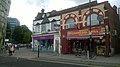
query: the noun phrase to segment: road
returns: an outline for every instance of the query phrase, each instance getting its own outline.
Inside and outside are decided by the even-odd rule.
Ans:
[[[39,61],[29,60],[20,58],[10,57],[1,57],[0,55],[0,67],[87,67],[89,66],[84,66],[80,65],[82,66],[78,65],[74,65],[61,63],[55,63],[51,62]]]

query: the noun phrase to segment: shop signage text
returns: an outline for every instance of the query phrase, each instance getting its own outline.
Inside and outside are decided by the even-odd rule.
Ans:
[[[90,30],[88,29],[83,29],[85,30],[81,30],[69,31],[67,32],[67,36],[80,36],[85,35],[89,35]],[[94,35],[95,34],[99,34],[100,33],[100,29],[98,28],[93,28],[95,29],[91,29],[91,33]]]

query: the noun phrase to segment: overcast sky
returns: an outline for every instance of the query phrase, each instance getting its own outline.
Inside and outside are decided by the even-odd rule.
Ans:
[[[41,12],[42,7],[43,8],[45,9],[45,13],[46,12],[54,10],[59,10],[63,9],[68,8],[79,5],[82,3],[88,2],[90,0],[11,0],[11,5],[9,15],[9,17],[17,18],[20,22],[21,25],[26,25],[32,32],[32,25],[33,21],[37,15],[38,12]],[[120,4],[119,5],[120,1],[120,0],[98,0],[98,2],[109,1],[109,2],[113,7],[113,5],[117,5],[119,8]]]

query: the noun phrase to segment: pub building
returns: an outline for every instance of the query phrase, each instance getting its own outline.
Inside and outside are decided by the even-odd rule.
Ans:
[[[117,8],[114,6],[113,8],[108,2],[108,1],[103,2],[99,3],[96,2],[98,1],[92,1],[90,4],[92,5],[89,5],[89,3],[84,4],[74,7],[63,10],[61,11],[63,12],[61,16],[61,31],[60,29],[61,35],[61,40],[62,52],[64,54],[74,54],[75,52],[75,47],[78,43],[79,46],[77,47],[80,48],[83,50],[90,50],[90,49],[98,55],[105,56],[111,56],[120,52],[119,47],[120,49],[120,46],[118,42],[120,41],[119,37],[120,33],[119,27],[120,25],[120,23],[118,19]],[[91,46],[89,45],[90,43],[90,37],[91,35],[92,40],[91,42]],[[91,14],[91,19],[90,17]],[[91,24],[90,22],[91,20]]]

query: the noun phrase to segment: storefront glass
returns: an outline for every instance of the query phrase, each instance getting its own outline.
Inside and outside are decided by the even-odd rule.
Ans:
[[[104,38],[102,39],[95,39],[94,42],[96,46],[97,52],[96,50],[97,55],[105,55],[105,39]]]

